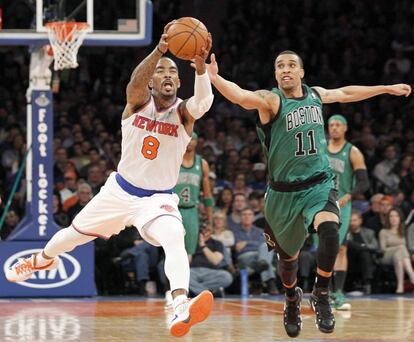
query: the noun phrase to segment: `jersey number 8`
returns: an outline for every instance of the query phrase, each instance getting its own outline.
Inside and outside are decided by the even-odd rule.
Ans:
[[[158,153],[158,150],[160,143],[158,139],[152,136],[148,136],[143,139],[143,145],[141,151],[141,152],[144,157],[144,158],[152,160],[156,158]]]

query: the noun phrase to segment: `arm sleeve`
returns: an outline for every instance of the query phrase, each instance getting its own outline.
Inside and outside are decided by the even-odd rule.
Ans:
[[[363,193],[368,190],[370,185],[368,177],[368,174],[366,169],[357,169],[359,170],[355,170],[354,175],[355,175],[356,183],[353,189],[351,194],[354,195]]]
[[[194,95],[186,102],[186,107],[191,116],[196,120],[202,117],[210,108],[213,102],[214,96],[213,96],[211,84],[207,71],[202,75],[198,75],[196,74],[195,78],[194,91]]]

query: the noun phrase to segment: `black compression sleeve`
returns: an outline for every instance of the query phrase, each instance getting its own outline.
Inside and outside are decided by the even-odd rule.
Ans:
[[[366,169],[359,169],[354,171],[354,174],[356,179],[356,183],[354,188],[353,189],[351,194],[354,195],[363,193],[369,189],[370,185],[368,177],[368,174]]]

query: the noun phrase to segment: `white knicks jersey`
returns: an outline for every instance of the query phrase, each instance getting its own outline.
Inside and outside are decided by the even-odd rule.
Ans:
[[[178,98],[174,104],[167,108],[161,111],[157,109],[152,95],[150,100],[137,112],[126,119],[122,120],[122,150],[121,159],[118,166],[118,172],[123,178],[133,185],[140,188],[148,190],[165,190],[172,189],[177,183],[180,168],[186,148],[191,139],[188,135],[182,123],[180,114],[178,112],[178,105],[183,101]]]

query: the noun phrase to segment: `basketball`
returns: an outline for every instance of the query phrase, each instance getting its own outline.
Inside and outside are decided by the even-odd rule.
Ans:
[[[175,22],[168,30],[168,43],[170,52],[175,56],[181,59],[190,60],[196,55],[201,53],[202,47],[207,45],[208,32],[206,27],[200,20],[190,17],[182,17]]]

